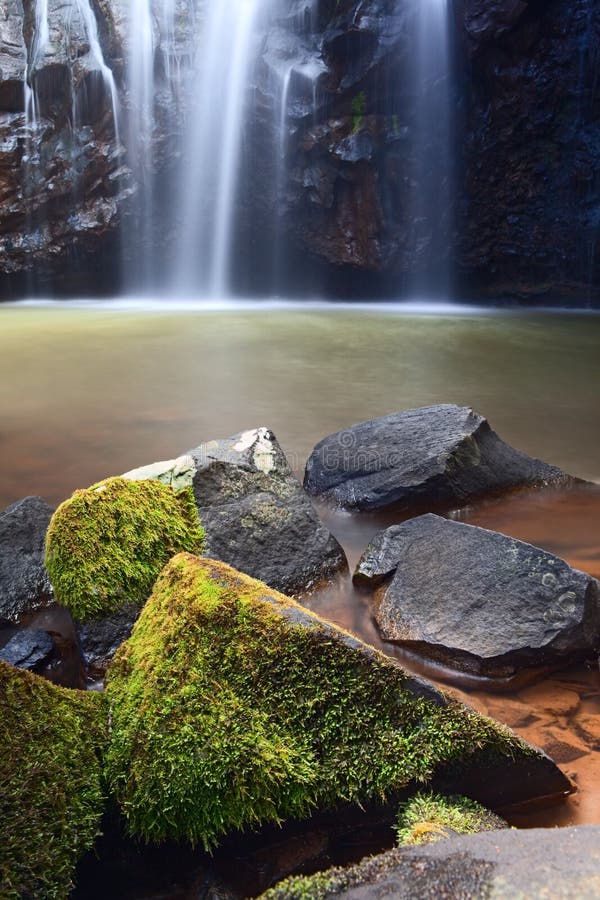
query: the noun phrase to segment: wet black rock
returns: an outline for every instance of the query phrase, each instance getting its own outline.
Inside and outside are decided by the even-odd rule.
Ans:
[[[109,616],[91,620],[78,624],[77,633],[85,665],[89,677],[99,679],[103,678],[107,668],[119,647],[129,637],[140,612],[139,606],[132,603],[125,603],[121,608]]]
[[[428,514],[411,520],[377,535],[359,563],[356,578],[375,582],[395,572],[393,579],[377,590],[376,619],[383,638],[400,643],[454,668],[480,676],[511,677],[524,667],[560,666],[590,656],[600,644],[600,584],[592,577],[571,567],[556,556],[505,535]]]
[[[24,616],[53,602],[53,591],[44,564],[45,535],[53,512],[52,508],[40,497],[28,497],[13,504],[0,513],[0,618],[16,623]]]
[[[33,671],[41,669],[52,657],[54,649],[54,644],[49,634],[45,631],[33,630],[24,630],[14,635],[0,651],[0,659],[15,667]]]
[[[446,404],[400,412],[349,427],[322,440],[314,449],[307,462],[304,484],[310,494],[347,509],[368,510],[393,506],[406,510],[462,505],[475,498],[518,486],[568,480],[568,476],[557,468],[530,457],[502,441],[485,419],[468,408]]]
[[[284,453],[272,432],[266,428],[258,428],[227,439],[206,443],[189,452],[196,465],[193,486],[201,522],[205,530],[207,545],[206,555],[220,560],[284,593],[300,595],[348,566],[342,548],[319,520],[309,499],[291,470]]]

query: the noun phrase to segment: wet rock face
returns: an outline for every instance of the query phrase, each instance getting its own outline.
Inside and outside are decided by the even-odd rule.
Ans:
[[[310,494],[347,509],[370,510],[393,506],[410,511],[443,505],[452,506],[462,505],[474,498],[521,485],[558,481],[569,478],[558,469],[518,451],[502,441],[485,419],[468,408],[461,408],[451,404],[404,411],[355,425],[327,437],[316,446],[307,461],[304,484]]]
[[[35,6],[31,0],[20,3],[9,0],[7,15],[0,23],[0,274],[17,274],[35,265],[42,278],[60,270],[57,261],[62,254],[98,248],[102,239],[117,226],[119,203],[132,191],[116,139],[111,95],[85,21],[75,0],[60,3],[50,0],[48,7],[48,42],[43,46],[39,31],[35,27]],[[109,24],[99,16],[98,29],[100,39],[110,31]]]
[[[28,497],[10,506],[0,514],[0,619],[16,623],[24,616],[53,602],[53,591],[44,564],[44,549],[46,532],[54,509],[39,497]]]
[[[256,147],[251,160],[262,160],[253,171],[246,198],[248,228],[252,227],[257,213],[262,215],[269,235],[274,227],[273,209],[277,210],[276,233],[285,234],[289,250],[295,248],[302,258],[325,264],[344,282],[343,290],[355,291],[357,271],[367,272],[377,279],[384,274],[414,271],[422,264],[422,249],[417,248],[407,216],[418,187],[409,177],[415,166],[406,122],[416,120],[417,104],[406,85],[410,54],[410,35],[414,35],[416,3],[399,4],[393,0],[368,0],[364,2],[320,3],[312,27],[302,24],[301,12],[307,3],[291,3],[291,14],[273,25],[268,34],[256,85],[263,98],[250,139]],[[271,112],[281,108],[282,88],[287,76],[285,116]],[[273,173],[283,152],[286,160],[285,171],[274,180]]]
[[[270,112],[280,101],[281,76],[259,79],[258,90],[265,94],[263,119],[258,113],[253,160],[263,160],[253,170],[245,207],[250,230],[258,214],[264,217],[264,234],[271,234],[273,209],[278,209],[277,234],[285,233],[302,258],[327,263],[341,293],[391,291],[395,296],[420,273],[447,268],[458,276],[457,289],[469,296],[574,298],[579,303],[591,300],[600,278],[600,255],[596,251],[600,203],[600,188],[595,173],[600,165],[600,93],[596,90],[600,36],[600,8],[591,0],[543,3],[530,0],[459,0],[454,6],[455,81],[452,87],[449,116],[453,124],[455,162],[447,166],[455,202],[438,205],[439,222],[426,222],[421,236],[415,231],[414,204],[427,188],[431,172],[416,176],[415,124],[419,105],[410,87],[410,72],[415,60],[415,5],[375,0],[358,3],[320,3],[317,35],[301,32],[283,42],[274,28],[268,36],[265,63],[272,74],[292,66],[284,138],[289,168],[282,182],[272,176],[278,165],[272,148],[281,143],[279,118],[274,127]],[[431,134],[428,154],[441,161],[445,152],[437,134]]]
[[[498,533],[427,514],[386,530],[376,537],[363,556],[356,571],[361,580],[374,583],[393,574],[393,579],[377,591],[376,619],[383,637],[418,650],[452,667],[481,676],[510,677],[524,667],[558,666],[592,655],[600,640],[600,584],[588,575],[573,569],[561,559],[530,545]]]
[[[535,298],[536,293],[589,300],[600,278],[599,260],[596,251],[600,189],[597,176],[600,140],[600,97],[596,89],[600,35],[600,8],[591,0],[576,0],[572,3],[468,0],[464,5],[462,92],[465,112],[460,128],[464,135],[463,181],[461,187],[457,260],[463,282],[493,295],[507,294]]]

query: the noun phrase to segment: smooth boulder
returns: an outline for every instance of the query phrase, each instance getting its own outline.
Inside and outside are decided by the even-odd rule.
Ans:
[[[383,638],[403,644],[452,667],[480,676],[511,677],[524,667],[558,666],[584,658],[600,645],[600,584],[589,575],[571,568],[565,561],[541,549],[496,532],[427,514],[390,528],[378,534],[366,550],[355,573],[355,580],[376,584],[376,619]]]
[[[0,513],[0,618],[16,624],[23,617],[53,602],[53,591],[44,563],[44,552],[46,533],[54,510],[41,497],[31,496],[23,499],[13,504]]]
[[[121,646],[109,670],[106,691],[111,707],[111,743],[107,763],[108,778],[132,834],[148,841],[183,840],[211,847],[229,832],[302,817],[346,803],[362,806],[396,799],[416,784],[444,784],[448,791],[466,793],[492,807],[542,796],[561,796],[573,790],[569,780],[548,757],[500,725],[478,714],[403,669],[376,650],[279,593],[219,562],[182,553],[173,558],[162,572],[127,642]]]
[[[309,494],[346,509],[371,510],[392,506],[402,510],[421,510],[443,506],[460,506],[478,497],[525,485],[536,485],[569,480],[569,476],[557,468],[530,457],[506,444],[491,428],[487,420],[467,407],[444,404],[400,412],[349,427],[326,438],[316,445],[307,462],[304,485]]]
[[[134,479],[157,478],[175,488],[192,484],[199,516],[206,533],[206,555],[222,561],[278,590],[295,595],[305,594],[318,584],[347,567],[345,556],[340,545],[320,521],[312,505],[292,471],[281,447],[271,429],[259,427],[225,439],[203,443],[177,459],[140,468],[127,473],[124,477]]]

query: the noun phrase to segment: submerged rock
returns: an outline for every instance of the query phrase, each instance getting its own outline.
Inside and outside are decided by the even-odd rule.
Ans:
[[[401,668],[369,646],[278,593],[219,562],[180,553],[164,569],[127,642],[119,650],[108,673],[107,690],[112,712],[112,736],[108,762],[108,778],[132,833],[148,841],[184,840],[212,845],[231,830],[306,816],[343,802],[361,804],[391,800],[412,785],[439,780],[475,797],[484,794],[488,805],[570,792],[571,784],[549,759],[506,729],[481,716]],[[473,772],[479,772],[482,791],[475,783]]]
[[[325,900],[336,897],[352,900],[377,900],[388,896],[402,900],[437,900],[441,897],[456,900],[508,900],[545,897],[585,900],[596,900],[600,875],[599,826],[549,829],[514,829],[458,836],[420,848],[400,848],[363,860],[360,864],[346,869],[336,868],[304,878],[294,877],[283,882],[263,895],[264,900]]]
[[[574,569],[557,556],[502,534],[428,514],[379,532],[361,559],[354,579],[376,583],[394,574],[392,581],[377,590],[376,620],[383,637],[400,643],[449,665],[481,676],[510,677],[524,667],[558,665],[583,658],[600,645],[600,585],[593,577]]]
[[[16,623],[24,616],[53,602],[53,591],[44,563],[44,548],[47,529],[54,511],[41,497],[28,497],[13,504],[0,513],[0,618]]]
[[[33,670],[39,669],[48,662],[54,651],[54,644],[48,632],[37,630],[25,630],[14,635],[0,651],[0,659],[11,665],[22,669]]]
[[[469,408],[448,404],[404,411],[355,425],[329,436],[317,444],[307,461],[304,485],[309,493],[344,508],[366,510],[395,506],[405,511],[443,505],[452,506],[462,505],[475,498],[519,486],[568,480],[569,476],[557,468],[530,457],[506,444],[490,427],[486,419]]]
[[[155,578],[169,558],[180,550],[203,552],[204,534],[199,523],[191,488],[176,492],[157,481],[135,481],[113,478],[77,492],[58,508],[52,519],[47,536],[46,561],[55,589],[57,600],[70,611],[76,620],[86,624],[80,634],[84,655],[89,666],[102,668],[121,641],[127,637],[137,613],[150,594]]]
[[[0,792],[2,799],[2,840],[0,844],[0,896],[8,898],[27,897],[66,897],[73,885],[73,877],[77,860],[91,847],[98,832],[104,808],[104,792],[100,754],[104,752],[108,736],[108,712],[102,695],[61,689],[38,677],[13,668],[0,660]]]
[[[263,426],[228,438],[204,443],[177,459],[144,467],[125,474],[126,478],[157,478],[176,487],[192,484],[200,518],[206,533],[207,555],[223,561],[278,590],[293,594],[305,593],[317,584],[348,567],[342,548],[320,521],[312,505],[292,471],[281,447],[272,431]]]

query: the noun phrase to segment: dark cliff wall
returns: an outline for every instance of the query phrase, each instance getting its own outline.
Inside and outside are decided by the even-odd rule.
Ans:
[[[462,180],[460,190],[459,243],[457,259],[463,285],[471,292],[482,291],[489,295],[570,297],[579,303],[598,299],[600,273],[600,167],[600,5],[594,0],[533,0],[529,2],[469,0],[457,10],[459,24],[463,25],[461,95],[463,105]]]

